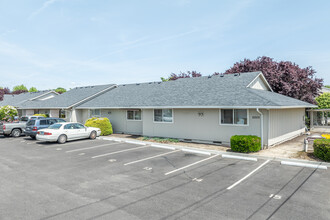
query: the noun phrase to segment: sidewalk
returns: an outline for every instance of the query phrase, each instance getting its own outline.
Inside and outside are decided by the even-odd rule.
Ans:
[[[291,140],[276,146],[254,153],[246,154],[249,155],[254,155],[267,157],[278,158],[283,158],[304,160],[321,162],[322,161],[313,156],[313,150],[312,143],[309,144],[309,150],[306,154],[303,150],[303,141],[306,136],[307,135],[303,135]],[[174,143],[176,142],[163,143],[165,144],[202,149],[209,150],[213,150],[225,152],[231,152],[230,147],[226,146],[213,145],[209,144],[194,143],[180,142]],[[143,140],[142,136],[123,134],[114,134],[108,137],[117,138],[121,138],[148,142],[155,143],[160,143],[155,141]]]

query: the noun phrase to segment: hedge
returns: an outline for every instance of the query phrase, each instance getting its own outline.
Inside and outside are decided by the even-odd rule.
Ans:
[[[231,147],[232,151],[245,153],[252,152],[256,152],[260,150],[261,150],[261,138],[257,136],[247,135],[236,135],[231,137],[230,142]]]
[[[89,119],[85,122],[85,126],[89,127],[93,127],[100,128],[101,130],[101,135],[104,136],[109,135],[113,133],[112,126],[108,118],[98,118],[94,117]]]
[[[330,139],[316,139],[313,144],[314,150],[314,155],[318,158],[325,161],[330,162]]]
[[[32,116],[41,116],[46,118],[49,117],[45,114],[35,114]]]

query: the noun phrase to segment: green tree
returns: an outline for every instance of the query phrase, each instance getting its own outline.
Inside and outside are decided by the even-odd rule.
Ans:
[[[326,85],[323,87],[330,88],[330,85]]]
[[[24,86],[23,84],[21,85],[14,86],[13,91],[13,92],[18,91],[24,91],[28,92],[28,88],[27,90],[26,86]]]
[[[39,91],[35,88],[37,87],[31,87],[29,90],[29,92],[37,92]]]
[[[319,96],[315,99],[317,103],[319,109],[329,109],[330,107],[330,93],[323,93],[323,94]]]
[[[66,92],[67,90],[65,88],[59,87],[54,91],[61,94]]]
[[[7,106],[2,106],[0,109],[0,120],[7,121],[13,120],[14,116],[17,116],[18,114],[18,112],[16,108],[12,106],[6,105]]]

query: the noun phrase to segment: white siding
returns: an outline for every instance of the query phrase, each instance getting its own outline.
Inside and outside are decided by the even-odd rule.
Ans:
[[[137,121],[127,120],[126,115],[126,110],[114,109],[109,110],[105,109],[101,109],[101,117],[108,117],[112,125],[114,133],[120,133],[133,134],[142,135],[142,128],[143,124],[142,121]]]
[[[229,143],[232,135],[253,135],[260,136],[260,118],[251,117],[260,115],[254,110],[249,110],[249,126],[225,125],[219,125],[219,109],[174,109],[173,111],[174,123],[153,123],[153,110],[143,110],[143,135],[148,136],[171,137],[173,138],[188,139],[206,141],[220,141],[224,143]],[[264,111],[265,117],[267,117],[267,111]],[[265,124],[263,128],[267,129],[267,124]],[[198,113],[203,113],[203,117],[202,115]]]
[[[269,91],[269,88],[268,87],[262,78],[259,76],[258,78],[254,80],[250,86],[250,88],[261,90],[264,90]]]
[[[305,109],[283,109],[281,110],[270,110],[269,127],[269,145],[277,144],[278,143],[291,139],[295,137],[301,133],[305,127],[304,119],[305,113]]]

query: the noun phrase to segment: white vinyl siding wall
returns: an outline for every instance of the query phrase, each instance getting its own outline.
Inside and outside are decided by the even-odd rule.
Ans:
[[[269,145],[277,144],[278,143],[291,139],[299,135],[303,131],[305,127],[304,120],[305,113],[305,109],[283,109],[279,110],[269,110],[270,117],[269,120]]]

